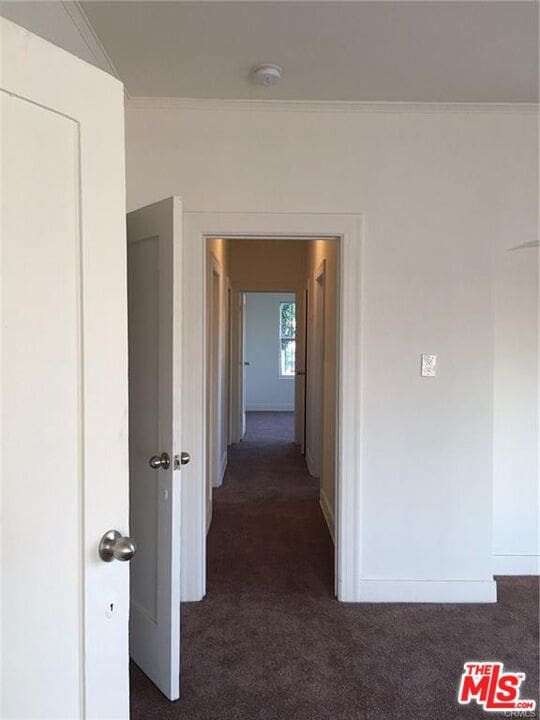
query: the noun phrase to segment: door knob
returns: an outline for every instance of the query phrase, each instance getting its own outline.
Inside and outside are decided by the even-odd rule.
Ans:
[[[180,469],[181,465],[185,465],[189,463],[191,458],[188,452],[183,451],[178,455],[174,455],[174,462],[173,466],[174,470]]]
[[[170,465],[170,456],[165,452],[160,455],[162,456],[155,455],[150,458],[149,463],[150,467],[154,469],[158,469],[160,468],[164,469],[168,469]]]
[[[297,371],[296,370],[296,375],[299,376],[305,376],[306,374],[306,372],[301,370]]]
[[[123,536],[116,530],[111,530],[104,534],[99,545],[99,554],[101,559],[105,562],[110,562],[115,559],[121,561],[128,561],[132,559],[136,551],[136,544],[133,538]]]

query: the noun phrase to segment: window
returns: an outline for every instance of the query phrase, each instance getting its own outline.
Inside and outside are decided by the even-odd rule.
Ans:
[[[295,302],[281,302],[279,308],[280,315],[279,320],[280,343],[279,352],[279,357],[280,377],[293,377],[295,374],[295,348],[296,326]]]

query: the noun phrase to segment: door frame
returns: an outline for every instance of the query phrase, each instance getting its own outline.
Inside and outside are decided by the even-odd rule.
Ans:
[[[356,214],[214,212],[184,212],[183,292],[183,394],[182,411],[183,447],[192,454],[192,462],[184,469],[182,483],[182,601],[200,601],[206,593],[206,515],[205,511],[206,449],[206,368],[207,358],[206,335],[206,242],[208,238],[221,238],[313,240],[317,238],[338,239],[340,251],[338,314],[338,394],[336,424],[338,429],[336,461],[336,506],[335,587],[338,601],[360,602],[361,550],[361,475],[363,374],[362,369],[362,239],[364,235],[364,217]]]
[[[313,290],[312,302],[306,326],[312,330],[309,344],[307,344],[307,354],[310,371],[307,377],[306,392],[307,400],[305,422],[306,429],[305,454],[306,464],[311,475],[320,478],[322,474],[322,446],[324,435],[324,414],[323,410],[325,391],[326,325],[325,321],[326,299],[326,260],[323,260],[309,279],[309,283]],[[308,418],[317,418],[318,430],[313,443],[312,432]],[[312,452],[314,443],[318,445],[317,456]]]
[[[246,344],[246,315],[245,308],[247,303],[246,294],[294,294],[296,299],[298,292],[293,288],[285,289],[281,283],[267,283],[252,285],[241,283],[231,283],[235,316],[232,323],[233,331],[231,336],[232,340],[231,361],[231,384],[234,390],[230,397],[231,411],[234,415],[236,432],[231,443],[239,443],[245,435],[245,412],[244,408],[246,404],[246,368],[244,364]],[[295,405],[294,414],[297,415],[295,397]],[[296,378],[294,378],[295,388],[296,395]]]
[[[221,305],[223,294],[222,290],[225,280],[222,266],[214,252],[208,250],[205,315],[206,329],[206,346],[208,350],[206,393],[206,417],[211,421],[210,442],[206,442],[207,504],[207,531],[211,521],[213,488],[221,485],[222,475],[222,459],[218,454],[220,439],[217,432],[218,420],[220,416],[221,393],[222,389],[221,384],[223,380],[221,376],[222,359],[224,351],[222,332],[222,309]],[[217,308],[214,304],[216,299],[214,292],[217,286]],[[210,307],[212,312],[207,312]]]

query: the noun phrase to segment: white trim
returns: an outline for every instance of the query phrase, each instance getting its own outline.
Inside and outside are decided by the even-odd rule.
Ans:
[[[326,259],[323,259],[308,280],[312,292],[311,309],[308,314],[307,323],[307,365],[308,371],[306,376],[306,461],[311,475],[321,479],[323,468],[323,443],[325,430],[324,425],[325,417],[324,408],[326,355],[327,351],[326,342]],[[336,415],[336,423],[340,422]]]
[[[321,509],[323,515],[325,520],[334,545],[335,545],[335,521],[332,509],[329,501],[325,492],[321,487],[319,497],[319,502]]]
[[[512,555],[494,554],[493,558],[494,562],[494,575],[506,576],[524,576],[531,575],[533,576],[540,575],[540,555]]]
[[[291,413],[295,411],[294,404],[289,403],[285,404],[278,404],[273,403],[265,405],[266,404],[252,404],[246,407],[246,412],[286,412]],[[282,379],[290,379],[288,378],[279,378]],[[295,378],[289,378],[292,380]]]
[[[119,79],[121,78],[111,59],[100,40],[80,3],[77,0],[61,1],[62,7],[70,19],[93,56],[96,62],[101,69]]]
[[[338,600],[359,601],[359,591],[361,535],[360,530],[361,502],[362,364],[361,342],[362,324],[361,254],[363,231],[362,216],[353,214],[283,213],[185,212],[184,217],[184,246],[183,305],[185,337],[183,342],[184,394],[182,406],[183,424],[183,447],[192,454],[192,462],[183,469],[182,496],[183,600],[201,600],[206,591],[206,553],[204,492],[206,432],[205,388],[206,342],[204,329],[205,305],[205,237],[257,238],[264,237],[294,238],[310,240],[317,237],[338,238],[340,243],[340,334],[338,411],[339,415],[337,444],[336,493],[336,566]]]
[[[127,108],[136,110],[217,111],[243,111],[325,113],[402,113],[409,114],[420,113],[425,114],[458,113],[470,114],[475,113],[501,114],[539,113],[539,103],[452,103],[430,102],[377,102],[355,101],[314,101],[280,100],[212,99],[152,97],[130,97],[126,104]]]
[[[362,579],[359,584],[359,601],[369,603],[399,602],[406,603],[497,603],[497,586],[494,580],[476,581],[419,581],[397,580],[378,580]]]
[[[217,481],[214,485],[214,487],[220,487],[222,486],[228,462],[228,455],[225,450],[222,457],[220,467],[219,477]]]

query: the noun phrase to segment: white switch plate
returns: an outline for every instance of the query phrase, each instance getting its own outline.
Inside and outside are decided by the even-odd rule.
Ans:
[[[421,354],[421,377],[435,377],[437,374],[437,364],[438,356],[431,354]]]

